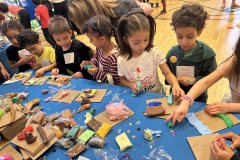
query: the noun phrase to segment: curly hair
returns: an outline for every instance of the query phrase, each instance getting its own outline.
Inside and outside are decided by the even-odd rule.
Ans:
[[[0,28],[2,34],[3,33],[5,36],[8,31],[9,30],[16,30],[20,32],[23,30],[23,26],[21,24],[18,20],[9,20],[11,21],[6,21],[2,24]]]
[[[24,48],[27,46],[37,44],[39,41],[39,37],[38,33],[35,32],[30,29],[27,29],[23,31],[18,35],[17,39],[19,43],[20,46]]]
[[[93,34],[98,37],[104,36],[110,38],[112,35],[113,29],[110,19],[103,15],[99,15],[95,16],[91,18],[86,22],[85,23],[83,27],[82,33],[89,33]]]
[[[10,11],[9,10],[7,4],[1,2],[0,5],[0,12],[6,13]]]
[[[200,33],[203,29],[205,27],[205,23],[209,16],[207,12],[207,11],[204,10],[204,7],[196,3],[189,3],[191,4],[186,4],[182,6],[179,10],[177,10],[173,13],[172,18],[171,26],[173,26],[175,31],[178,28],[182,28],[191,27],[196,28],[197,32]]]

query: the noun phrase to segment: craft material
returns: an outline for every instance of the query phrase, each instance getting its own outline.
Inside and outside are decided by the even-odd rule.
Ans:
[[[45,89],[41,91],[43,95],[44,94],[47,94],[48,92],[49,91]]]
[[[58,99],[62,99],[62,98],[67,96],[68,94],[69,96],[69,92],[67,91],[63,91],[63,89],[59,95]]]
[[[101,127],[100,127],[96,133],[98,136],[104,139],[111,129],[111,128],[110,124],[106,123],[103,123]]]
[[[41,125],[38,125],[36,128],[40,135],[41,139],[42,139],[44,144],[47,145],[49,143],[49,139],[47,138],[46,134]]]
[[[87,124],[88,127],[92,130],[96,132],[100,127],[101,127],[102,123],[98,121],[93,118],[93,119],[90,120]]]
[[[84,143],[85,143],[96,133],[90,130],[87,130],[85,131],[78,137],[79,141],[83,142]]]
[[[125,150],[127,148],[132,146],[132,144],[127,136],[125,132],[123,132],[123,133],[119,135],[115,138],[117,143],[119,146],[121,151]]]
[[[82,67],[85,69],[92,69],[94,67],[90,64],[87,64]]]
[[[155,116],[164,115],[165,114],[165,110],[163,106],[150,106],[152,107],[148,107],[145,112],[144,115],[149,116]]]
[[[78,143],[77,144],[67,151],[68,156],[70,156],[72,158],[78,155],[86,149],[86,146],[84,144]]]
[[[33,136],[31,132],[26,132],[25,134],[26,138],[25,139],[28,144],[31,144],[35,142],[37,138],[37,136]]]
[[[125,104],[121,103],[113,103],[106,106],[106,114],[107,116],[111,121],[124,119],[128,118],[129,114],[130,114],[129,109]]]
[[[229,117],[228,118],[226,114],[217,114],[216,116],[220,118],[224,121],[228,128],[231,128],[233,126],[233,122]]]
[[[80,126],[76,126],[72,127],[70,131],[68,133],[66,137],[66,138],[73,139],[77,133],[80,128]]]
[[[33,122],[37,124],[41,124],[42,121],[45,115],[45,113],[41,111],[39,112],[34,116],[33,121]]]
[[[145,129],[144,132],[144,138],[149,141],[152,142],[153,141],[153,137],[152,133],[149,129]]]
[[[103,148],[105,143],[105,140],[102,139],[98,137],[93,137],[89,140],[88,144],[90,147],[99,148]]]

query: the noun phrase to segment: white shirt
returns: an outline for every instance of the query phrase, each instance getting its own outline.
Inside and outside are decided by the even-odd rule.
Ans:
[[[166,61],[166,60],[162,55],[161,51],[157,47],[153,47],[149,52],[145,51],[139,56],[137,57],[133,57],[127,61],[127,57],[119,56],[118,59],[118,74],[120,77],[125,76],[126,80],[137,82],[141,82],[142,84],[143,90],[163,94],[165,94],[162,84],[161,84],[158,76],[157,67],[162,64],[167,62]]]

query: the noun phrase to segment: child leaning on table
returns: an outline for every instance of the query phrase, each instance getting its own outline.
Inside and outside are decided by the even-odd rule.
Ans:
[[[168,122],[171,118],[173,123],[173,125],[176,121],[181,122],[187,113],[189,108],[193,103],[194,98],[195,99],[210,87],[218,81],[223,78],[223,77],[228,79],[230,87],[231,93],[231,95],[227,101],[229,103],[223,102],[217,102],[210,104],[205,108],[205,112],[206,112],[213,115],[222,113],[235,112],[240,112],[240,68],[239,70],[240,62],[240,36],[235,47],[234,52],[233,54],[219,65],[216,70],[211,73],[207,76],[197,82],[183,98],[181,103],[174,111],[167,120]]]
[[[56,68],[52,70],[52,74],[56,75],[60,73],[61,74],[70,75],[75,78],[83,78],[92,80],[93,79],[92,75],[88,73],[86,69],[81,69],[80,64],[84,61],[90,61],[93,55],[91,49],[83,43],[76,39],[71,40],[72,32],[67,21],[64,17],[60,16],[55,16],[51,18],[50,19],[48,28],[49,32],[52,36],[57,44],[55,50],[56,54],[56,58],[57,68]]]
[[[45,72],[50,71],[54,68],[56,67],[55,52],[55,51],[52,47],[44,46],[43,46],[41,41],[40,41],[38,33],[35,32],[29,29],[22,31],[18,36],[18,38],[17,38],[20,45],[22,47],[29,51],[31,54],[35,55],[34,57],[36,61],[36,64],[34,65],[34,69],[37,69],[36,74],[37,77],[42,76]]]
[[[179,96],[184,95],[183,91],[180,87],[178,82],[176,78],[172,73],[166,63],[166,61],[158,47],[154,46],[153,45],[154,36],[156,27],[155,21],[152,17],[141,12],[132,12],[122,17],[118,25],[118,36],[120,52],[120,56],[118,58],[118,76],[119,74],[121,84],[132,89],[133,93],[136,94],[141,90],[153,92],[163,94],[165,94],[165,91],[159,79],[157,69],[159,65],[159,67],[166,79],[173,88],[173,95]]]
[[[111,41],[111,38],[113,30],[110,20],[110,19],[102,15],[97,15],[88,20],[85,24],[83,28],[82,33],[86,33],[86,34],[90,40],[90,41],[96,48],[96,52],[91,60],[92,61],[83,61],[80,66],[83,68],[88,64],[89,64],[93,67],[86,70],[89,72],[96,80],[98,80],[112,84],[120,84],[119,77],[117,71],[117,58],[119,54],[119,50],[117,46]]]
[[[186,4],[172,14],[172,22],[171,24],[174,28],[176,35],[178,45],[172,47],[167,54],[166,59],[167,59],[167,63],[169,67],[172,72],[177,78],[181,88],[182,88],[186,94],[196,82],[209,74],[215,70],[217,66],[215,56],[213,49],[203,42],[196,39],[200,36],[205,26],[206,21],[208,17],[208,14],[201,5],[193,3],[191,4]],[[206,90],[205,92],[196,98],[195,101],[206,103],[208,95]]]

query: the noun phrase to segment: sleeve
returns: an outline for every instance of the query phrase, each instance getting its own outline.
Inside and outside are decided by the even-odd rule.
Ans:
[[[112,61],[111,59],[110,70],[110,72],[113,78],[114,82],[114,84],[120,84],[120,80],[118,74],[118,70],[117,59],[118,59],[116,54],[113,54],[111,57]]]
[[[170,64],[171,62],[170,63],[170,58],[172,54],[172,50],[173,49],[169,50],[166,56],[166,63],[171,71],[173,74],[173,72],[172,68]],[[165,77],[165,84],[168,85],[169,85],[169,84],[166,79]]]
[[[87,46],[85,45],[80,45],[75,52],[77,55],[77,60],[79,64],[84,60],[90,61],[93,56],[92,50]]]
[[[222,63],[218,65],[217,70],[226,78],[228,78],[230,75],[233,65],[234,61],[233,61],[235,57],[234,56],[229,58],[228,58],[222,62]]]
[[[122,66],[122,63],[123,59],[120,55],[117,59],[117,64],[118,76],[121,76],[119,77],[124,76],[125,76],[124,73]]]
[[[14,57],[15,56],[10,53],[13,53],[12,47],[10,45],[10,47],[6,49],[6,53],[9,61],[15,61]]]
[[[154,61],[157,66],[162,65],[160,64],[166,63],[166,59],[164,58],[162,53],[158,47],[153,47],[150,52],[152,53],[150,54],[153,54]]]
[[[194,77],[196,78],[196,82],[197,81],[203,78],[208,75],[212,72],[217,68],[217,65],[215,56],[212,57],[204,61],[203,68],[205,69],[202,71],[202,75],[200,76]]]
[[[36,16],[40,16],[40,12],[38,6],[37,8],[36,6],[35,11]]]
[[[240,157],[236,152],[231,158],[230,160],[240,160]]]
[[[51,64],[52,64],[56,62],[56,57],[55,50],[51,47],[49,47],[49,57]]]

